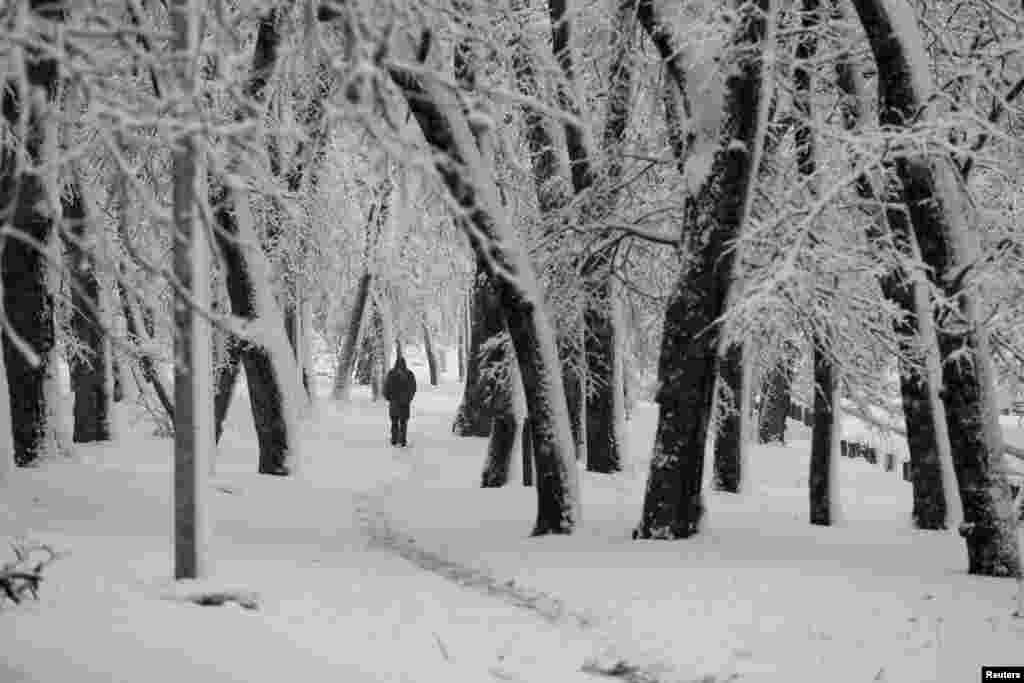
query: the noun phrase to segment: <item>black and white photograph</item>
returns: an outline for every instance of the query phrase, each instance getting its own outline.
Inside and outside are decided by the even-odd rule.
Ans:
[[[0,0],[0,683],[952,683],[1024,679],[1024,4],[1019,0]]]

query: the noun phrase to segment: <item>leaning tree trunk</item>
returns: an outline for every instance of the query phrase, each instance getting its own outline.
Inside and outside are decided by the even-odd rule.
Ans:
[[[930,268],[929,276],[949,306],[936,324],[939,351],[942,362],[942,393],[954,467],[957,477],[964,516],[960,531],[966,542],[969,573],[994,576],[1019,576],[1021,568],[1015,518],[1003,457],[991,358],[977,290],[970,286],[973,280],[968,270],[976,261],[977,248],[972,230],[973,211],[959,171],[945,149],[936,145],[928,149],[918,144],[901,150],[894,164],[924,264]],[[903,0],[853,0],[870,43],[878,71],[881,124],[901,129],[911,122],[934,120],[935,88],[913,9]]]
[[[485,364],[481,349],[486,342],[503,329],[499,303],[494,293],[484,260],[478,257],[470,304],[470,336],[466,359],[466,376],[462,398],[453,425],[453,432],[459,436],[489,436],[491,419],[485,408],[485,398],[486,382],[484,376]]]
[[[10,401],[15,463],[20,466],[34,465],[48,450],[49,436],[46,379],[55,341],[53,302],[47,286],[47,260],[45,254],[22,239],[9,238],[4,241],[2,254],[3,306],[11,334],[3,333],[3,349]],[[0,207],[10,228],[40,245],[49,245],[53,231],[57,187],[50,187],[39,170],[56,147],[55,130],[43,108],[56,105],[60,73],[57,60],[52,53],[37,46],[31,46],[25,51],[24,73],[28,91],[22,91],[22,81],[18,78],[7,80],[2,96],[3,115],[11,131],[22,131],[22,117],[28,122],[22,134],[22,149],[15,149],[10,140],[0,147]],[[45,21],[63,22],[66,17],[63,5],[43,0],[29,0],[29,11]]]
[[[556,238],[571,200],[570,187],[579,193],[591,185],[593,176],[580,129],[571,123],[564,128],[570,139],[568,157],[572,167],[571,174],[563,165],[557,142],[545,116],[535,108],[527,106],[523,108],[523,122],[531,160],[532,174],[540,212],[546,223],[545,230],[548,236]],[[583,329],[570,329],[563,321],[558,330],[558,350],[562,365],[563,386],[577,460],[586,458],[586,436],[585,397],[586,359],[584,345],[578,342],[585,338]],[[524,24],[516,33],[513,46],[512,63],[518,90],[527,97],[537,97],[540,92],[532,48],[526,36],[528,29]],[[555,36],[554,47],[564,71],[568,59],[569,69],[568,75],[571,79],[571,56],[567,50],[568,24],[562,21],[563,34]],[[560,97],[566,105],[575,106],[573,101],[565,101],[570,96],[565,87],[560,87]],[[524,3],[518,1],[512,7],[526,16]]]
[[[107,377],[109,345],[105,343],[105,336],[100,315],[101,284],[98,276],[96,259],[88,249],[87,224],[88,219],[80,187],[76,183],[62,199],[64,219],[68,225],[65,258],[72,282],[71,293],[71,328],[83,349],[70,363],[71,383],[74,391],[73,426],[73,441],[77,443],[111,440],[111,399]]]
[[[344,334],[339,353],[332,397],[336,400],[347,400],[350,392],[353,370],[355,364],[357,352],[363,332],[365,315],[372,279],[370,272],[364,272],[357,284],[354,302],[344,329]]]
[[[942,449],[949,450],[945,421],[945,412],[937,391],[933,390],[926,367],[936,341],[930,334],[927,338],[921,333],[931,325],[921,325],[915,289],[919,289],[927,302],[930,296],[920,283],[914,281],[905,268],[897,268],[881,277],[880,284],[884,296],[898,306],[901,315],[894,323],[894,330],[899,344],[900,392],[907,432],[907,441],[910,458],[913,505],[912,520],[916,528],[938,530],[947,528],[948,508],[943,484]],[[844,128],[854,130],[862,124],[865,94],[863,78],[860,68],[846,54],[837,67],[837,83],[844,97],[842,111]],[[887,226],[904,257],[916,258],[915,239],[908,215],[902,207],[874,210],[868,229],[869,239],[885,240]],[[875,200],[877,195],[868,177],[862,175],[855,183],[857,194],[864,200]],[[895,205],[901,199],[897,196],[887,198],[887,205]],[[926,304],[926,314],[930,315],[930,305]]]
[[[547,317],[540,288],[525,248],[515,231],[502,220],[501,202],[489,168],[481,154],[462,109],[452,92],[428,79],[420,81],[408,71],[392,68],[391,75],[400,88],[428,143],[435,150],[436,169],[451,195],[465,213],[461,223],[477,256],[487,266],[494,281],[523,379],[527,409],[532,427],[538,506],[533,535],[573,533],[579,517],[577,468],[568,418],[554,331]]]
[[[729,345],[719,361],[718,373],[719,381],[723,383],[730,398],[731,405],[723,411],[719,420],[714,446],[713,487],[718,491],[733,493],[739,493],[741,481],[744,416],[742,412],[744,404],[743,394],[746,389],[744,385],[744,349],[742,344],[736,343]]]
[[[379,315],[371,299],[368,305],[370,309],[365,332],[361,335],[355,367],[355,381],[362,386],[369,386],[372,382],[373,376],[374,350],[374,341],[379,325]]]
[[[424,343],[424,350],[428,366],[429,376],[429,381],[431,386],[438,386],[438,359],[436,355],[429,327],[425,322],[422,326],[422,331]]]
[[[683,231],[685,261],[678,281],[668,300],[659,365],[658,422],[641,520],[633,537],[661,539],[686,538],[698,532],[703,512],[702,475],[709,414],[712,409],[720,335],[719,320],[725,310],[733,278],[734,252],[732,244],[742,224],[753,172],[753,152],[756,148],[761,92],[760,44],[765,32],[765,1],[753,6],[742,5],[732,54],[737,63],[722,65],[725,72],[724,112],[711,170],[696,194],[688,198]]]
[[[259,448],[258,472],[266,474],[289,475],[293,467],[297,434],[292,433],[295,425],[285,404],[288,399],[284,384],[293,378],[280,376],[269,348],[238,339],[241,348],[238,354],[229,354],[228,361],[240,362],[244,365]],[[260,294],[261,283],[257,283],[248,269],[253,265],[250,261],[263,256],[257,253],[247,259],[240,237],[238,210],[242,208],[223,183],[215,183],[208,189],[217,229],[215,234],[223,265],[233,314],[246,320],[255,320],[259,314],[269,312],[257,310],[257,301],[269,305]],[[265,100],[267,82],[275,70],[281,38],[278,25],[279,11],[272,8],[261,18],[253,54],[251,70],[245,89],[252,104],[237,114],[240,119],[258,119],[260,112],[256,104]],[[230,393],[216,397],[215,401],[230,402]],[[277,365],[285,367],[287,359],[281,358]],[[237,369],[229,367],[224,372],[237,373]]]

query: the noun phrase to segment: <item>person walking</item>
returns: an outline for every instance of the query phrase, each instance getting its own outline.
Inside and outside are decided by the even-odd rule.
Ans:
[[[407,428],[410,415],[410,405],[417,388],[414,374],[407,367],[403,357],[398,355],[394,366],[387,374],[383,388],[383,398],[389,402],[389,415],[391,422],[391,446],[407,446]]]

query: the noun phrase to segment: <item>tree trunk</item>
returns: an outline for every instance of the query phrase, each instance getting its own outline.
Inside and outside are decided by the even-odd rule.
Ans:
[[[945,149],[914,147],[901,150],[894,164],[924,264],[930,268],[929,277],[950,306],[938,320],[937,333],[942,369],[942,397],[964,516],[960,531],[966,541],[969,573],[993,576],[1019,576],[1021,568],[1015,518],[1005,469],[988,340],[969,268],[976,260],[976,244],[972,229],[973,211],[959,172]],[[910,122],[933,120],[934,89],[928,60],[913,11],[904,0],[853,0],[870,43],[878,71],[881,124],[903,128]]]
[[[10,395],[7,383],[7,373],[4,364],[3,354],[0,354],[0,488],[9,481],[10,476],[16,465],[14,457],[15,452],[13,426],[11,419]],[[0,305],[2,305],[2,283],[0,283]]]
[[[942,449],[949,449],[945,423],[945,411],[936,391],[931,390],[929,377],[923,370],[936,342],[933,336],[924,337],[914,289],[921,289],[926,302],[930,295],[901,267],[881,277],[880,285],[884,296],[899,307],[901,316],[893,325],[900,349],[900,391],[907,432],[907,441],[910,458],[913,502],[912,517],[915,528],[936,530],[945,529],[949,512],[943,486]],[[909,217],[902,207],[874,211],[873,220],[867,229],[871,240],[885,240],[887,226],[905,257],[916,258],[915,239]],[[842,109],[844,128],[854,130],[860,126],[863,114],[864,84],[860,69],[846,56],[837,67],[838,77],[837,82],[845,98]],[[875,199],[876,194],[868,177],[860,177],[855,184],[858,195],[865,200]],[[900,197],[886,197],[887,204],[898,204]],[[930,304],[926,304],[923,313],[930,315]]]
[[[686,218],[682,229],[686,262],[667,305],[659,366],[658,422],[641,520],[633,537],[661,539],[686,538],[698,532],[704,509],[701,490],[708,421],[712,407],[720,333],[718,322],[726,307],[733,276],[734,254],[732,244],[742,224],[753,168],[753,152],[756,148],[761,92],[760,44],[765,34],[764,3],[743,7],[733,42],[735,65],[723,65],[726,76],[723,118],[710,171],[696,194],[687,198]]]
[[[523,379],[528,413],[532,422],[538,503],[533,535],[572,533],[579,517],[577,469],[573,449],[554,331],[547,317],[538,283],[525,249],[516,232],[503,222],[501,204],[491,171],[479,149],[460,106],[450,91],[427,79],[419,81],[410,73],[394,68],[390,74],[402,90],[424,136],[436,153],[436,169],[454,199],[465,213],[460,223],[469,238],[477,257],[483,261],[495,283]]]
[[[562,359],[563,390],[566,397],[568,413],[576,460],[582,462],[587,460],[586,410],[585,391],[586,372],[585,367],[585,357],[581,348],[571,342],[567,342],[559,354]]]
[[[286,415],[284,383],[291,379],[278,375],[269,348],[240,340],[240,358],[245,370],[259,447],[258,471],[263,474],[286,475],[291,473],[295,435],[291,433],[291,422]],[[225,272],[225,277],[233,314],[246,320],[254,320],[259,313],[255,304],[260,298],[240,240],[237,201],[223,184],[216,184],[210,187],[210,201],[217,226],[215,233]],[[249,77],[245,90],[253,104],[265,100],[266,85],[276,66],[281,37],[278,28],[278,9],[271,9],[261,18]],[[260,114],[254,105],[238,113],[239,119],[255,118]],[[217,401],[230,403],[230,395],[217,397]]]
[[[760,444],[777,443],[785,444],[785,436],[789,406],[791,399],[791,371],[784,359],[769,369],[767,380],[764,384],[761,396],[758,430],[758,440]]]
[[[714,460],[713,483],[715,490],[732,493],[740,493],[742,459],[744,414],[742,414],[743,394],[747,388],[743,384],[744,364],[744,350],[742,344],[731,344],[719,360],[718,375],[719,379],[726,387],[732,403],[723,413],[720,419],[714,445]]]
[[[429,381],[432,386],[438,386],[438,361],[432,341],[431,334],[428,326],[424,322],[422,329],[424,344],[424,349],[428,366],[429,376]]]
[[[21,239],[5,239],[2,252],[3,304],[9,325],[15,336],[3,333],[3,349],[10,403],[15,463],[20,466],[34,465],[49,449],[49,435],[46,378],[55,342],[52,298],[47,287],[47,260],[43,253]],[[46,156],[56,150],[55,130],[47,115],[33,104],[33,91],[40,90],[47,104],[55,105],[59,86],[59,65],[51,53],[38,47],[28,47],[25,56],[25,73],[29,92],[21,91],[21,82],[7,82],[2,95],[3,115],[10,130],[19,130],[23,114],[27,121],[23,148],[15,149],[9,142],[0,148],[0,204],[10,227],[41,245],[50,244],[57,204],[56,187],[49,188],[42,174],[25,168],[38,169],[46,163]],[[42,0],[29,0],[29,10],[45,20],[63,23],[66,13],[62,6]]]
[[[465,381],[467,376],[468,338],[468,306],[467,308],[464,298],[459,308],[459,321],[457,341],[457,348],[458,378],[460,382]]]
[[[521,407],[518,399],[522,389],[514,357],[510,358],[503,343],[500,353],[490,362],[505,364],[510,366],[493,385],[492,396],[489,405],[489,411],[492,416],[492,426],[482,478],[482,487],[501,487],[508,483],[514,449],[521,426]]]
[[[211,374],[209,325],[186,301],[178,301],[174,311],[175,397],[175,435],[174,496],[175,524],[175,579],[198,579],[206,574],[205,524],[203,499],[206,487],[207,464],[213,450],[209,380]],[[201,306],[209,301],[209,246],[196,218],[197,151],[194,137],[186,135],[178,139],[173,154],[173,216],[176,233],[173,252],[174,273],[180,286]],[[199,12],[194,0],[173,0],[171,19],[175,35],[174,46],[182,56],[194,54]],[[179,62],[178,77],[182,91],[194,96],[197,64],[190,59]]]
[[[345,325],[345,331],[338,357],[338,364],[335,376],[333,394],[334,399],[343,401],[349,399],[353,370],[360,341],[363,336],[363,324],[373,276],[366,270],[358,281],[354,302]]]
[[[836,428],[837,415],[838,383],[831,360],[815,342],[813,366],[815,387],[814,398],[814,420],[813,424],[809,479],[810,522],[815,525],[830,526],[837,521],[834,514],[839,493],[835,486],[835,470],[838,466],[836,455],[838,434]]]
[[[380,325],[379,314],[371,299],[368,305],[370,309],[367,328],[361,337],[355,371],[355,379],[357,383],[363,386],[371,385],[373,377],[373,366],[375,354],[373,341]]]
[[[145,347],[149,345],[155,332],[155,327],[152,311],[148,308],[139,313],[138,307],[125,287],[123,281],[118,279],[118,290],[129,336]],[[138,362],[144,379],[152,386],[160,403],[172,423],[174,422],[174,407],[171,395],[164,385],[152,356],[148,353],[141,353]]]
[[[486,460],[482,477],[482,488],[497,488],[507,485],[515,443],[520,427],[520,422],[513,412],[504,411],[495,413],[492,420],[492,430],[489,440]]]
[[[587,466],[588,472],[613,473],[623,470],[623,451],[626,446],[624,377],[621,319],[619,293],[610,280],[596,294],[606,296],[607,300],[603,304],[588,305],[584,315],[587,329],[586,348],[589,386],[586,406]]]
[[[489,436],[491,419],[485,408],[485,398],[486,382],[482,375],[486,365],[481,353],[481,348],[485,342],[503,329],[499,304],[487,274],[485,260],[478,258],[471,298],[470,315],[470,339],[466,361],[466,376],[462,400],[458,407],[452,431],[459,436]]]
[[[86,229],[88,218],[80,189],[76,183],[62,199],[64,219],[69,225],[69,237],[65,239],[66,251],[65,261],[74,284],[71,288],[71,328],[84,349],[85,358],[73,358],[70,364],[71,383],[74,389],[74,415],[73,442],[80,443],[111,440],[111,397],[108,392],[107,374],[109,345],[105,343],[105,335],[100,317],[101,284],[98,276],[96,260],[89,248]]]

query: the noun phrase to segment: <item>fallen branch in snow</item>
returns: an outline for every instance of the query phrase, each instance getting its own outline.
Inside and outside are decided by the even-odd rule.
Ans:
[[[20,604],[27,593],[34,599],[38,600],[38,590],[43,578],[43,570],[55,561],[65,555],[44,544],[30,544],[19,542],[10,544],[16,558],[13,562],[7,562],[0,569],[0,606],[5,598],[16,604]],[[34,555],[39,552],[45,553],[45,558],[36,561]]]

